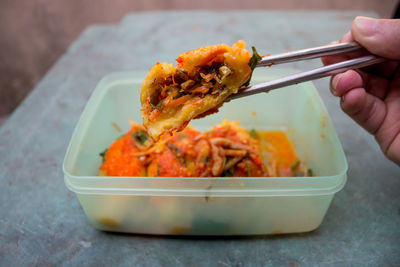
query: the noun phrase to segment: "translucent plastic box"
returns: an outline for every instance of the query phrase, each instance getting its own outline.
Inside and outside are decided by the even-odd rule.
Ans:
[[[205,235],[242,235],[290,233],[311,231],[320,226],[335,193],[342,189],[346,181],[347,163],[342,147],[325,107],[312,83],[305,83],[233,101],[224,105],[220,112],[202,119],[192,121],[192,125],[201,130],[206,130],[226,119],[239,121],[244,128],[265,130],[280,129],[286,131],[299,157],[309,165],[317,176],[313,177],[217,178],[165,178],[143,177],[96,177],[101,161],[99,154],[124,132],[130,128],[129,120],[141,122],[139,96],[141,83],[146,73],[116,73],[105,77],[97,86],[84,110],[72,136],[64,161],[63,168],[66,186],[76,194],[89,220],[94,227],[101,230],[137,233],[158,234]],[[252,84],[285,75],[292,71],[270,68],[261,75],[254,74]],[[121,129],[121,133],[112,125],[117,124]]]

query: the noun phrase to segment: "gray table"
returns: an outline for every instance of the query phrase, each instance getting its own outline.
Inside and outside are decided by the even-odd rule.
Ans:
[[[320,80],[315,83],[335,123],[349,163],[348,182],[344,189],[336,195],[321,227],[314,232],[303,234],[238,238],[175,238],[104,233],[93,229],[89,224],[75,195],[67,190],[63,183],[62,161],[74,127],[89,96],[102,76],[116,71],[149,69],[156,61],[172,62],[180,52],[200,46],[225,42],[230,44],[241,38],[264,53],[273,53],[325,44],[338,38],[347,31],[352,20],[357,14],[352,12],[200,12],[140,13],[127,16],[117,25],[95,25],[86,29],[13,114],[0,130],[0,266],[40,265],[148,265],[165,265],[182,266],[199,265],[242,266],[277,265],[302,266],[316,265],[333,266],[342,265],[387,266],[400,265],[400,168],[384,158],[374,140],[341,112],[337,100],[328,93],[328,79]],[[291,67],[302,69],[318,66],[319,61],[293,63]]]

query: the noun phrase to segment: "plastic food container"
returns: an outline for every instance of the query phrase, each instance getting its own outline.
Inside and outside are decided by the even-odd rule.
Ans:
[[[330,118],[318,93],[312,83],[305,83],[233,101],[224,105],[220,112],[202,119],[192,121],[192,125],[201,130],[206,130],[226,119],[239,121],[244,128],[266,130],[280,129],[286,131],[299,157],[312,168],[317,177],[213,178],[163,178],[141,177],[96,177],[101,161],[99,154],[130,127],[129,120],[141,122],[139,96],[141,83],[145,76],[144,73],[118,73],[109,75],[101,80],[87,104],[75,129],[65,156],[63,167],[66,186],[76,194],[91,224],[97,229],[111,231],[152,234],[207,235],[247,235],[291,233],[312,231],[320,225],[325,215],[335,193],[342,189],[346,181],[347,163],[342,147]],[[285,75],[294,71],[272,68],[264,71],[262,75],[254,74],[252,82],[256,83]]]

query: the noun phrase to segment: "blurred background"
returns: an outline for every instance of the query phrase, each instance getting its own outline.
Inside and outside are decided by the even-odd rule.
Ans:
[[[381,18],[392,18],[398,6],[398,0],[261,0],[206,0],[196,1],[174,0],[73,0],[65,1],[42,0],[0,0],[0,125],[6,120],[9,115],[27,95],[71,44],[88,25],[101,23],[116,23],[124,17],[127,13],[160,10],[188,10],[199,9],[216,10],[269,9],[310,10],[315,9],[348,10],[373,11]]]

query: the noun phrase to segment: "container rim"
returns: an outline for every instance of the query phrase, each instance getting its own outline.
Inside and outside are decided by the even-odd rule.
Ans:
[[[67,175],[64,176],[64,181],[68,189],[73,192],[79,194],[111,195],[124,195],[147,196],[175,196],[198,197],[255,197],[278,196],[298,196],[321,195],[331,195],[341,190],[347,182],[347,176],[345,173],[336,185],[324,188],[283,189],[270,189],[266,188],[256,189],[231,188],[219,189],[206,188],[194,189],[172,188],[129,188],[113,187],[115,188],[87,187],[77,186],[72,183]],[[149,177],[124,177],[127,178],[137,178],[149,180]],[[274,179],[282,180],[282,179],[293,177],[275,177]],[[238,178],[235,180],[242,179],[251,179],[251,177],[247,177],[243,178]],[[261,177],[261,179],[266,180],[271,177]],[[336,178],[336,176],[332,176],[328,178]],[[315,177],[318,181],[321,177]],[[170,178],[162,177],[165,179],[172,179]],[[189,179],[195,179],[197,178],[191,177]],[[217,177],[213,180],[221,179]],[[225,179],[225,176],[220,178]]]

